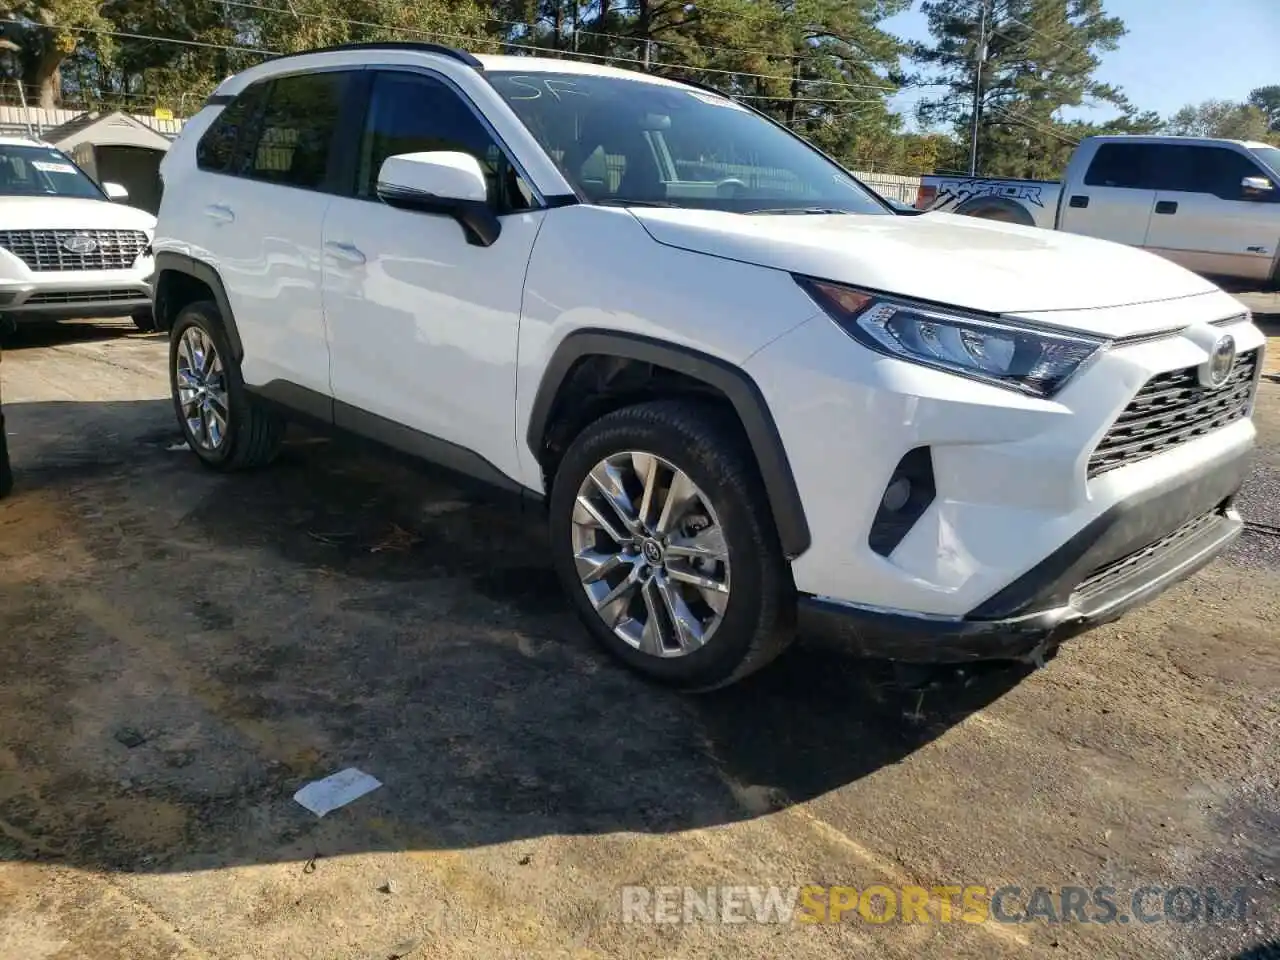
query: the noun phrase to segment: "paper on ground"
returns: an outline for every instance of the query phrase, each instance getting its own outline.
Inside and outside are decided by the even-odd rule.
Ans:
[[[294,800],[319,817],[339,808],[382,786],[377,779],[355,768],[348,768],[323,779],[309,783],[295,793]]]

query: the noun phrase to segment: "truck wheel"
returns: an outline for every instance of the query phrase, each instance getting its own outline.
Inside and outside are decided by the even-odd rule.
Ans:
[[[141,332],[154,332],[157,328],[153,312],[151,308],[146,308],[136,311],[131,315],[131,319],[137,330]]]
[[[1035,226],[1034,220],[1030,213],[1021,205],[1005,198],[987,197],[966,202],[955,209],[955,214],[1027,226]]]
[[[649,678],[687,690],[707,690],[733,683],[771,661],[786,647],[794,635],[795,589],[771,517],[767,498],[737,421],[725,411],[681,400],[662,400],[627,407],[596,420],[574,440],[560,464],[553,483],[549,521],[555,567],[575,609],[593,637],[618,659]]]
[[[283,437],[284,423],[278,415],[262,406],[246,390],[215,304],[206,300],[183,307],[170,332],[169,364],[172,396],[177,417],[188,444],[204,464],[225,471],[264,466],[274,459]]]

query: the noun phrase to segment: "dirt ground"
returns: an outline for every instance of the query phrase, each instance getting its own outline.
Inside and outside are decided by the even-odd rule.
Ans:
[[[0,956],[3,960],[465,957],[1233,957],[1280,934],[1280,297],[1249,300],[1274,337],[1256,414],[1262,445],[1241,509],[1255,524],[1231,555],[1125,620],[1075,640],[1043,669],[936,670],[909,677],[816,642],[801,642],[768,671],[729,691],[694,699],[652,688],[605,660],[571,618],[550,573],[538,523],[466,497],[435,478],[344,445],[297,434],[277,467],[250,475],[214,476],[182,449],[167,396],[164,341],[116,326],[81,324],[24,333],[0,365],[18,489],[0,508]],[[623,923],[622,886],[839,885],[1114,886],[1121,901],[1140,886],[1246,889],[1246,919],[1209,923],[871,923],[854,914],[838,924]],[[351,765],[377,776],[383,787],[319,820],[291,799],[301,785]]]

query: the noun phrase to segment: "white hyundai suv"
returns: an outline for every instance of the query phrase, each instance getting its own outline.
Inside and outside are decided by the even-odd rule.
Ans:
[[[107,183],[100,187],[66,155],[48,144],[21,138],[0,137],[0,333],[22,321],[131,316],[140,330],[152,329],[151,290],[153,263],[149,246],[156,221],[153,215],[122,203],[128,194],[119,184]]]
[[[224,81],[168,153],[155,248],[157,321],[169,331],[175,412],[195,453],[218,470],[260,465],[272,459],[288,416],[359,434],[546,505],[553,562],[584,624],[607,649],[644,674],[692,690],[725,685],[770,661],[796,632],[829,631],[863,653],[920,661],[1042,656],[1075,631],[1116,617],[1207,563],[1241,531],[1233,505],[1255,437],[1250,417],[1265,339],[1238,302],[1201,278],[1154,255],[1108,242],[945,214],[899,215],[834,162],[769,119],[711,90],[610,68],[549,59],[482,57],[424,44],[371,44],[279,57]]]

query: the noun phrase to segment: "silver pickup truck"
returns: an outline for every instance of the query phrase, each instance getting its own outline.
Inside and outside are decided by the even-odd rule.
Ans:
[[[1146,248],[1201,274],[1256,283],[1280,284],[1280,148],[1261,143],[1166,136],[1089,137],[1077,146],[1062,182],[938,176],[923,177],[916,208],[956,213],[1091,236]]]

